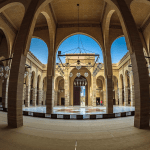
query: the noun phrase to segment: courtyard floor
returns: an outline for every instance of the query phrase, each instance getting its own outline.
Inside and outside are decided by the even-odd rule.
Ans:
[[[90,107],[72,106],[66,107],[62,106],[58,106],[56,107],[57,106],[53,107],[53,114],[82,114],[80,115],[87,114],[105,114],[106,112],[106,107],[102,106],[92,107],[88,106]],[[113,109],[113,113],[123,112],[134,111],[135,111],[135,107],[129,106],[115,106],[114,104]],[[46,113],[46,106],[40,106],[34,107],[30,106],[32,107],[23,107],[23,110],[26,111],[37,112]]]
[[[136,150],[150,150],[150,128],[146,129],[138,129],[134,127],[134,117],[117,118],[113,119],[89,120],[62,120],[46,119],[30,117],[23,116],[24,122],[24,126],[16,129],[12,129],[7,127],[7,113],[3,112],[0,112],[0,150],[75,150],[75,141],[77,140],[77,150]]]

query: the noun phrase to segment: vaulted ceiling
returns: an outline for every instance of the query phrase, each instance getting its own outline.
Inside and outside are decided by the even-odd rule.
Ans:
[[[105,10],[106,2],[103,0],[55,0],[50,3],[48,7],[50,8],[52,12],[57,24],[64,24],[77,23],[78,21],[78,9],[77,4],[79,4],[79,22],[82,23],[91,23],[100,24],[102,20]],[[150,6],[140,2],[133,1],[130,6],[131,12],[138,27],[139,28],[143,26],[145,22],[149,19],[150,15]],[[25,11],[22,5],[16,5],[11,7],[2,12],[3,14],[13,27],[14,29],[19,30],[24,14]],[[45,17],[41,14],[40,14],[37,19],[36,24],[37,26],[41,26],[47,24]],[[111,20],[111,25],[120,25],[120,22],[117,13],[113,13]]]
[[[77,1],[71,0],[56,0],[58,1],[53,1],[51,4],[56,17],[57,22],[60,23],[64,23],[77,22],[78,20],[78,9],[77,4],[79,4],[79,21],[82,22],[92,22],[99,23],[100,21],[104,6],[104,1],[102,0],[94,0],[94,2],[93,4],[93,0],[75,0]]]

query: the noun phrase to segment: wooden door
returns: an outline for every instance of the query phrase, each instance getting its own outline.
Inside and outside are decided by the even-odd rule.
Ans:
[[[80,87],[78,87],[74,86],[74,104],[72,105],[80,105]]]

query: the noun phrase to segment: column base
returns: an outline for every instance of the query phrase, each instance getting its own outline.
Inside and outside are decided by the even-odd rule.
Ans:
[[[139,120],[141,119],[137,120],[139,119],[134,118],[134,127],[141,129],[149,128],[149,119],[148,119],[144,121]],[[147,117],[149,118],[149,116]]]
[[[7,114],[8,122],[8,127],[14,128],[18,128],[22,126],[23,126],[23,116],[18,117],[18,119],[14,118],[15,117],[9,116]]]
[[[52,114],[53,113],[53,109],[46,108],[46,113],[48,114]]]

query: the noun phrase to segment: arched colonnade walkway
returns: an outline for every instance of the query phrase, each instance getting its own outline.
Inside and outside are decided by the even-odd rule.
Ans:
[[[8,98],[8,126],[15,127],[19,127],[23,125],[22,106],[23,88],[24,80],[25,64],[27,55],[32,37],[35,36],[42,38],[47,44],[49,51],[47,69],[47,82],[46,105],[46,109],[49,114],[52,112],[52,104],[54,96],[54,88],[55,62],[56,52],[57,48],[63,39],[70,35],[78,32],[78,28],[75,26],[71,28],[57,26],[51,10],[47,4],[51,2],[50,0],[31,0],[27,2],[24,0],[19,1],[15,0],[13,1],[3,1],[0,3],[1,21],[0,19],[1,24],[0,27],[3,31],[6,37],[8,46],[7,57],[14,57],[10,63],[11,67],[9,79]],[[126,39],[127,45],[130,55],[132,66],[134,83],[135,99],[135,111],[134,126],[138,128],[145,128],[149,126],[149,91],[148,70],[146,67],[146,62],[144,57],[143,48],[147,43],[143,44],[143,40],[139,34],[135,21],[131,13],[130,9],[130,5],[132,1],[122,0],[105,0],[106,7],[105,8],[105,12],[102,18],[101,26],[98,25],[94,26],[92,25],[80,28],[81,33],[87,34],[96,39],[101,46],[103,52],[104,60],[104,70],[106,93],[106,105],[107,113],[113,113],[113,79],[111,59],[110,55],[110,51],[111,43],[119,36],[124,35]],[[5,21],[3,14],[16,5],[20,11],[20,19],[16,25],[15,23],[15,28]],[[121,29],[117,30],[110,28],[111,22],[112,17],[115,12],[118,16],[120,23]],[[46,27],[39,27],[37,20],[39,15],[44,16],[47,24]],[[141,1],[150,5],[150,3],[146,0]],[[33,83],[33,89],[38,86]],[[6,52],[4,47],[1,52]],[[33,97],[33,104],[35,104],[35,100]],[[37,75],[35,80],[39,79]],[[40,85],[38,85],[39,91],[40,89]],[[125,99],[124,101],[126,104],[127,102]],[[1,54],[2,57],[5,54]],[[65,80],[65,84],[67,84]]]

